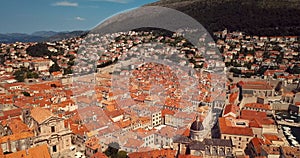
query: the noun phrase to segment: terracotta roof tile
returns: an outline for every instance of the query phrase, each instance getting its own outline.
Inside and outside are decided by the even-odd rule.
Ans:
[[[29,132],[30,130],[28,126],[24,123],[22,121],[20,118],[11,118],[13,119],[9,119],[1,121],[1,123],[3,126],[7,126],[11,129],[13,134],[25,132]]]
[[[253,103],[248,103],[243,106],[245,107],[254,108],[266,110],[271,110],[271,106],[267,104]]]
[[[128,139],[125,145],[124,146],[124,147],[137,149],[141,147],[142,146],[144,142],[140,140],[129,138],[131,139]]]
[[[234,103],[238,97],[238,92],[236,92],[231,94],[230,94],[229,98],[229,102],[230,104],[234,104]]]
[[[230,113],[237,114],[239,113],[240,108],[237,106],[232,104],[228,104],[227,106],[226,104],[224,111],[223,116]]]
[[[254,139],[253,137],[249,143],[253,143],[252,144],[256,151],[255,151],[259,156],[261,152],[261,146],[264,145],[265,145],[265,144],[264,140],[260,138],[254,137]]]
[[[229,118],[220,117],[219,119],[219,123],[221,135],[222,134],[238,135],[249,136],[253,136],[253,132],[251,128],[247,127],[234,127],[227,124],[226,123],[226,119],[227,119]]]
[[[256,127],[258,124],[258,127],[262,127],[262,125],[271,125],[275,123],[276,122],[272,119],[267,117],[267,116],[266,112],[262,112],[249,110],[243,110],[242,109],[240,118],[242,119],[246,119],[251,121],[253,123],[249,125],[252,126]]]
[[[9,154],[7,154],[3,157],[6,158],[38,158],[36,157],[45,158],[51,158],[50,154],[48,150],[48,148],[46,144],[42,144],[44,145],[37,146],[35,147],[29,148],[27,152],[26,151],[26,150],[19,151]]]
[[[176,151],[175,150],[167,149],[162,149],[160,150],[155,150],[144,152],[136,152],[128,154],[129,158],[155,158],[160,157],[175,158],[176,154]]]
[[[12,118],[18,117],[21,116],[22,112],[21,113],[21,109],[17,108],[18,109],[7,110],[9,111],[3,111],[3,116],[0,116],[0,120],[8,119],[9,117]]]
[[[8,142],[10,139],[10,141],[14,141],[28,138],[33,137],[34,137],[34,134],[31,132],[21,132],[23,133],[19,133],[11,135],[0,137],[0,144]]]
[[[53,116],[54,116],[50,111],[44,108],[38,107],[36,107],[31,110],[31,114],[30,114],[32,118],[40,124],[42,123],[49,118]]]
[[[92,158],[108,158],[104,153],[99,152],[95,153],[95,154],[90,157]]]
[[[184,155],[180,154],[179,156],[178,154],[178,158],[203,158],[200,156],[188,155]]]
[[[100,149],[101,147],[100,142],[99,144],[99,139],[95,137],[91,137],[93,138],[89,138],[85,143],[85,145],[88,149],[89,148],[93,150]]]

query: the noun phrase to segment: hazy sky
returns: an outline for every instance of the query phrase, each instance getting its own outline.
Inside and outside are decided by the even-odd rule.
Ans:
[[[32,33],[36,31],[61,31],[84,30],[88,30],[94,27],[98,24],[103,20],[117,13],[130,9],[141,6],[148,3],[158,1],[156,0],[0,0],[0,14],[1,18],[0,27],[0,33]]]

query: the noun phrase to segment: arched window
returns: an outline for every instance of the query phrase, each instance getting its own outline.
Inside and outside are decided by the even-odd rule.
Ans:
[[[202,156],[202,155],[201,151],[196,150],[194,153],[195,156]]]
[[[206,146],[205,149],[205,154],[207,155],[211,155],[210,146]]]
[[[224,156],[225,155],[225,151],[223,147],[219,148],[219,154],[220,156]]]
[[[226,149],[226,154],[227,156],[232,154],[231,151],[231,149],[229,148]]]
[[[217,155],[218,154],[217,147],[214,146],[212,149],[212,155]]]

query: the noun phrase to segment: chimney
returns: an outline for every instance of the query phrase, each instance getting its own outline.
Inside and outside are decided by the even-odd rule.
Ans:
[[[8,152],[12,152],[11,145],[11,141],[9,137],[7,141],[8,148]]]

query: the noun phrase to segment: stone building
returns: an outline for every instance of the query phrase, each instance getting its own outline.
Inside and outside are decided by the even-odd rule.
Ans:
[[[92,137],[86,141],[85,144],[85,152],[86,156],[91,157],[93,157],[91,156],[98,152],[101,152],[101,146],[98,138],[94,137]]]
[[[18,151],[27,149],[31,147],[34,136],[33,132],[28,128],[26,124],[24,124],[20,118],[8,118],[10,119],[0,121],[0,149],[5,153],[17,152]]]
[[[49,70],[49,69],[54,63],[52,60],[48,59],[39,58],[37,59],[31,60],[31,63],[30,67],[37,71],[42,71]]]
[[[245,82],[242,86],[242,92],[243,96],[248,97],[254,97],[252,96],[259,97],[273,97],[275,92],[274,87],[273,87],[267,82]]]
[[[219,139],[214,139],[207,137],[205,137],[205,129],[202,123],[198,117],[197,117],[195,121],[192,124],[190,128],[190,133],[189,137],[183,136],[176,136],[173,141],[174,141],[174,149],[178,151],[178,154],[184,155],[188,155],[206,157],[218,157],[222,158],[223,157],[232,156],[232,151],[233,146],[231,140]]]
[[[29,111],[24,114],[28,116],[24,116],[25,120],[25,121],[29,127],[33,129],[34,134],[33,145],[35,146],[45,144],[47,144],[51,155],[53,157],[55,157],[60,154],[64,151],[70,148],[71,144],[71,137],[72,133],[69,129],[65,128],[63,119],[54,115],[48,110],[40,107],[36,107]]]
[[[223,139],[231,141],[233,146],[234,146],[233,151],[235,154],[236,155],[243,155],[244,151],[246,147],[249,142],[253,137],[254,136],[253,131],[249,126],[249,120],[243,119],[237,119],[226,117],[228,118],[220,117],[219,120],[218,125],[219,123],[219,128],[221,136],[221,139]]]

